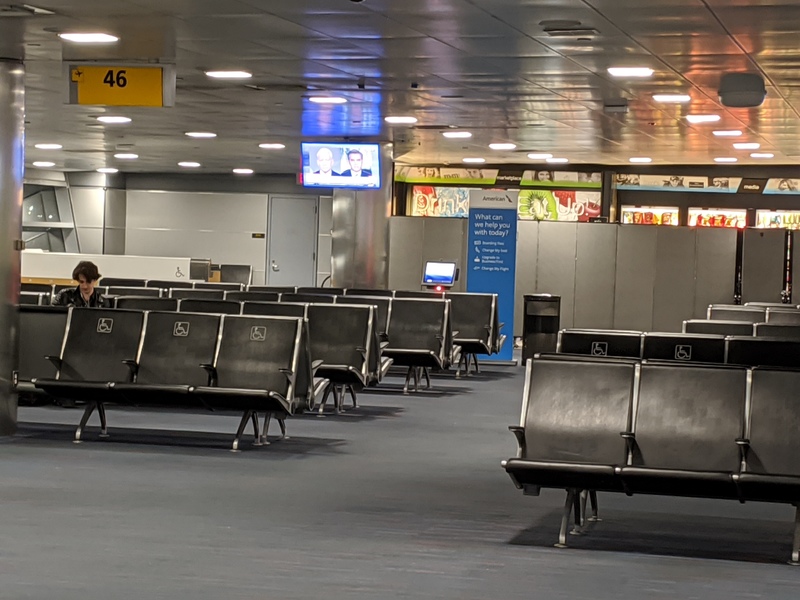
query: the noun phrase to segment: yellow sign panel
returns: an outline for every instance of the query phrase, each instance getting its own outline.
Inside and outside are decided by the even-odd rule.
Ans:
[[[163,69],[158,67],[75,66],[71,68],[70,79],[77,93],[75,103],[80,105],[143,106],[160,107],[164,105],[163,84]]]

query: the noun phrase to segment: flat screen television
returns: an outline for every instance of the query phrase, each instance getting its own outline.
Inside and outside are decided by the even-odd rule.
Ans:
[[[423,285],[439,285],[445,287],[453,286],[455,281],[457,270],[455,262],[440,262],[428,261],[425,265],[423,276]]]
[[[301,146],[303,177],[303,187],[347,188],[356,189],[377,189],[381,187],[380,170],[380,146],[376,143],[363,144],[351,143],[328,143],[303,142]]]

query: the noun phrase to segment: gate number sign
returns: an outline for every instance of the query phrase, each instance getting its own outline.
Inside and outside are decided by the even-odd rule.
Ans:
[[[70,69],[70,103],[84,105],[127,106],[142,106],[159,107],[164,106],[164,69],[159,67],[95,66],[73,65]]]

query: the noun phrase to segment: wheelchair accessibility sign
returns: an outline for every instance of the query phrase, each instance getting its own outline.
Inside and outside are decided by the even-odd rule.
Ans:
[[[258,342],[265,342],[267,333],[266,327],[260,326],[255,326],[251,328],[250,340]]]
[[[687,361],[691,361],[692,357],[692,345],[676,345],[675,350],[675,360]]]
[[[591,355],[594,356],[604,356],[602,357],[608,356],[608,342],[592,342],[591,349]]]
[[[173,337],[189,337],[190,322],[175,322],[173,332]]]
[[[109,334],[112,332],[113,326],[113,318],[99,318],[97,325],[97,333]]]

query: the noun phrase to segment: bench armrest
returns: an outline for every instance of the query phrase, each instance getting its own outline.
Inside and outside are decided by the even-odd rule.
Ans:
[[[381,351],[388,347],[389,346],[389,342],[387,341],[381,341],[379,345]]]
[[[317,359],[319,360],[316,360],[312,361],[311,365],[312,375],[315,375],[317,370],[324,364],[323,360]]]
[[[746,438],[737,438],[735,441],[739,449],[740,453],[740,459],[745,460],[748,452],[750,448],[750,440]]]
[[[135,380],[135,378],[138,374],[139,364],[135,360],[131,359],[123,359],[122,362],[124,364],[128,367],[130,372],[131,380]]]
[[[629,452],[634,452],[636,444],[635,432],[623,431],[625,432],[620,432],[620,436],[625,440]]]
[[[518,452],[517,457],[521,459],[524,455],[526,450],[525,431],[523,427],[517,426],[509,426],[509,430],[513,433],[516,439],[518,446]]]
[[[218,375],[217,370],[215,366],[211,364],[201,363],[199,366],[205,370],[208,374],[210,378],[212,386],[216,385],[218,379]]]
[[[61,369],[61,367],[63,363],[62,359],[58,356],[51,355],[47,355],[46,354],[45,359],[51,362],[57,369]]]

